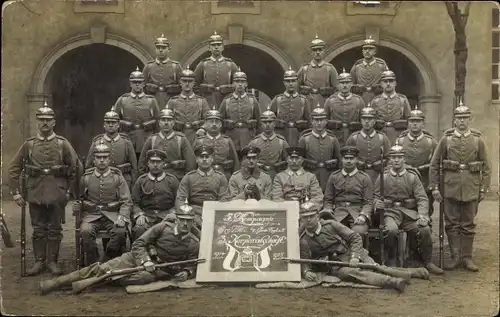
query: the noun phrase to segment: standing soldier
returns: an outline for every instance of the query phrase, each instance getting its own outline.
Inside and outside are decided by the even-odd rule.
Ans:
[[[127,227],[130,223],[130,216],[132,205],[130,191],[122,174],[118,169],[110,166],[110,150],[108,146],[104,144],[99,144],[95,146],[94,156],[94,167],[86,170],[80,181],[80,190],[79,197],[83,203],[82,204],[78,201],[73,201],[73,213],[83,213],[81,219],[81,223],[75,225],[80,226],[83,248],[87,258],[86,265],[90,265],[98,260],[98,251],[96,243],[96,236],[99,231],[105,229],[110,235],[110,239],[106,246],[105,255],[109,258],[113,258],[121,255],[121,252],[126,242],[127,232]]]
[[[374,191],[374,199],[376,210],[380,209],[384,210],[384,214],[385,226],[388,231],[386,242],[388,248],[389,266],[395,266],[396,241],[399,230],[414,234],[419,241],[419,251],[426,269],[433,274],[443,274],[443,270],[436,266],[432,261],[432,252],[433,248],[432,239],[429,223],[430,218],[428,212],[428,199],[418,173],[411,169],[406,169],[404,165],[404,149],[399,144],[391,147],[389,154],[391,166],[383,172],[384,182],[384,193],[381,193],[381,180],[379,176],[375,182]]]
[[[197,66],[195,70],[195,81],[201,95],[208,100],[211,107],[216,107],[218,108],[224,97],[233,92],[235,87],[231,84],[233,74],[238,71],[237,65],[229,58],[222,56],[222,53],[224,49],[223,38],[215,32],[209,39],[209,49],[211,53],[211,56],[201,61]]]
[[[444,268],[452,270],[461,265],[468,270],[476,272],[478,268],[472,261],[473,244],[476,224],[474,220],[478,210],[478,205],[483,199],[489,187],[491,178],[491,163],[487,154],[485,142],[481,133],[477,130],[469,128],[471,113],[471,109],[461,104],[454,111],[454,128],[447,130],[439,142],[432,158],[429,174],[433,197],[441,203],[444,196],[445,228],[451,252],[452,262]],[[438,169],[441,158],[443,160],[444,178],[444,194],[439,192],[439,180]]]
[[[253,138],[259,125],[260,113],[260,108],[258,102],[254,96],[246,92],[247,84],[247,75],[241,70],[233,74],[233,83],[235,87],[235,92],[231,95],[227,96],[222,102],[219,109],[223,121],[226,134],[233,142],[237,152],[246,147]]]
[[[155,60],[149,61],[145,66],[143,70],[146,86],[146,93],[155,96],[159,107],[163,108],[167,103],[170,98],[180,93],[181,89],[178,83],[182,68],[178,61],[171,60],[168,56],[170,49],[170,41],[162,35],[155,42],[156,56]]]
[[[326,111],[322,108],[315,108],[311,115],[313,127],[311,131],[304,134],[298,141],[298,146],[304,148],[306,153],[305,152],[304,168],[309,171],[315,174],[319,182],[321,189],[324,191],[329,177],[332,172],[337,169],[340,161],[340,147],[337,138],[326,129]]]
[[[200,137],[194,142],[193,147],[195,149],[201,146],[206,146],[210,147],[215,151],[213,159],[214,160],[212,168],[226,175],[227,181],[231,177],[232,173],[240,169],[240,165],[239,158],[232,140],[228,136],[221,134],[222,120],[220,112],[214,109],[209,111],[206,116],[205,126],[206,134]]]
[[[301,147],[287,147],[287,158],[288,168],[284,171],[277,174],[273,181],[272,198],[273,201],[297,200],[302,202],[307,198],[320,209],[323,205],[323,193],[315,175],[304,170],[302,166],[305,154],[305,149]]]
[[[137,70],[130,74],[130,83],[132,91],[119,97],[112,110],[118,113],[120,117],[120,129],[128,135],[134,146],[137,159],[140,154],[145,141],[156,130],[159,111],[158,103],[154,97],[150,95],[146,95],[143,91],[144,83],[144,74]]]
[[[297,87],[297,82],[298,76],[296,72],[290,68],[284,74],[284,84],[286,89],[284,93],[276,96],[271,102],[270,110],[274,112],[277,116],[276,125],[276,133],[283,135],[290,146],[296,146],[300,135],[300,131],[307,129],[309,127],[310,113],[310,107],[306,97],[300,94],[296,91]]]
[[[39,131],[36,137],[32,137],[26,140],[13,158],[9,170],[11,194],[17,205],[22,206],[27,202],[29,206],[29,210],[33,232],[32,238],[35,261],[34,266],[26,271],[28,276],[41,274],[46,268],[54,275],[61,275],[62,271],[58,263],[59,248],[63,236],[61,223],[64,218],[65,210],[75,178],[76,171],[79,165],[75,150],[66,139],[54,133],[55,119],[54,111],[46,105],[36,111],[36,118]],[[19,188],[21,183],[27,188]],[[23,190],[28,195],[23,198]],[[22,176],[25,180],[21,181]]]
[[[327,99],[324,106],[327,117],[327,128],[333,132],[339,141],[340,146],[344,146],[351,133],[361,130],[360,117],[360,112],[365,106],[363,99],[358,95],[351,93],[352,81],[352,76],[343,69],[343,72],[339,75],[338,84],[338,88],[339,92],[334,94]]]
[[[373,184],[369,175],[362,171],[359,171],[356,166],[359,151],[356,147],[346,146],[341,149],[342,161],[342,169],[333,173],[328,180],[324,196],[324,204],[322,213],[332,213],[332,218],[355,231],[363,236],[368,232],[368,227],[373,211],[372,207],[373,201]]]
[[[262,200],[260,199],[270,200],[272,185],[271,177],[266,173],[260,170],[257,163],[259,158],[260,149],[256,147],[250,146],[243,149],[241,153],[242,157],[242,168],[233,174],[229,180],[229,191],[231,199],[251,199]]]
[[[283,136],[274,132],[276,120],[276,116],[274,112],[270,111],[268,106],[268,110],[262,113],[260,119],[263,132],[255,137],[249,144],[249,146],[254,146],[260,149],[260,153],[259,157],[258,166],[269,174],[269,175],[273,181],[276,174],[286,168],[286,149],[289,145]]]
[[[113,111],[105,112],[104,119],[104,124],[105,134],[101,134],[95,137],[93,140],[88,153],[86,161],[86,169],[94,167],[94,160],[93,156],[96,144],[106,144],[110,149],[110,165],[119,169],[127,182],[128,188],[131,189],[137,177],[137,157],[133,146],[127,135],[123,133],[118,133],[120,119],[118,113]]]
[[[375,96],[383,92],[380,82],[382,72],[388,69],[386,62],[382,58],[375,57],[376,51],[375,40],[370,37],[364,41],[364,45],[362,47],[363,58],[356,61],[351,70],[351,74],[353,79],[353,84],[352,91],[356,94],[361,95],[366,105],[368,105]]]
[[[374,108],[377,114],[376,128],[385,133],[388,137],[392,145],[401,132],[407,128],[407,119],[410,114],[411,109],[408,100],[406,96],[395,91],[396,83],[396,76],[391,70],[385,70],[381,76],[381,84],[384,91],[381,95],[375,96],[371,102],[371,107]]]
[[[135,240],[137,239],[152,226],[162,221],[169,214],[174,213],[176,192],[179,185],[179,180],[173,175],[164,172],[164,165],[168,155],[162,151],[156,149],[147,151],[148,165],[149,172],[141,175],[135,183],[131,193],[133,204],[133,214],[134,224],[132,231]]]
[[[193,92],[194,80],[194,72],[188,68],[182,71],[180,78],[180,82],[182,89],[181,94],[170,99],[166,107],[170,109],[174,112],[175,122],[175,129],[180,132],[184,133],[190,144],[193,144],[196,139],[196,131],[202,127],[203,125],[206,113],[210,110],[208,103],[203,97],[197,95]]]
[[[420,109],[411,110],[408,120],[409,129],[407,131],[403,131],[396,141],[396,143],[402,146],[405,150],[405,163],[417,169],[421,175],[421,181],[427,193],[429,201],[429,216],[431,217],[433,213],[433,207],[434,199],[432,195],[432,190],[429,185],[429,172],[430,162],[437,144],[436,139],[428,132],[423,129],[425,117],[424,113]]]
[[[366,172],[371,178],[374,183],[380,171],[382,161],[381,160],[381,155],[383,150],[384,158],[390,148],[390,142],[386,135],[374,129],[375,121],[375,110],[369,106],[362,109],[360,117],[361,117],[362,131],[354,132],[347,140],[346,145],[357,147],[361,151],[359,152],[358,167],[359,169]]]
[[[175,176],[180,180],[186,173],[195,169],[196,168],[193,150],[189,142],[184,134],[180,132],[172,131],[175,124],[174,113],[170,108],[161,109],[159,124],[161,131],[148,137],[143,147],[139,160],[139,171],[141,175],[147,172],[148,163],[147,152],[153,149],[158,149],[166,153],[167,156],[165,160],[164,169],[166,172]]]
[[[298,78],[299,92],[308,97],[309,103],[309,107],[319,104],[323,107],[326,99],[333,94],[336,88],[338,72],[333,65],[323,60],[325,46],[326,46],[325,42],[316,35],[315,39],[312,40],[310,44],[311,54],[313,59],[308,63],[304,64],[298,71]]]

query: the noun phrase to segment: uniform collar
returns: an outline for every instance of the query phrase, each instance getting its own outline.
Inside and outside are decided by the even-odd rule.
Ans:
[[[233,99],[234,98],[238,100],[238,99],[242,99],[246,97],[247,95],[246,91],[245,94],[244,92],[241,96],[237,95],[234,91],[233,95]]]
[[[274,139],[275,137],[276,139],[276,135],[274,132],[271,136],[267,137],[264,133],[261,133],[261,138],[266,141],[268,140],[270,141]]]
[[[466,131],[466,132],[462,134],[459,132],[458,131],[456,128],[454,131],[455,136],[460,137],[458,138],[463,137],[468,137],[471,133],[470,129]]]
[[[170,59],[168,56],[165,60],[161,61],[157,58],[155,60],[156,64],[160,64],[161,63],[165,64],[169,62],[170,60]]]
[[[167,135],[165,135],[165,134],[162,130],[159,134],[162,139],[170,139],[174,136],[175,132],[176,131],[173,131]]]
[[[424,134],[422,131],[417,137],[413,137],[409,132],[407,135],[409,140],[412,141],[417,141],[421,140],[424,136]]]
[[[200,174],[202,176],[208,176],[212,175],[212,174],[214,171],[211,167],[206,173],[199,169],[197,169],[198,174]]]
[[[392,99],[398,94],[394,91],[391,95],[389,95],[384,92],[381,94],[384,99],[388,99],[388,98]]]
[[[113,138],[112,139],[109,135],[105,134],[104,137],[105,140],[109,142],[117,142],[120,138],[121,137],[120,134],[118,134]]]
[[[306,228],[305,230],[307,235],[311,236],[309,237],[314,237],[315,235],[319,235],[320,231],[321,233],[322,226],[320,222],[318,222],[318,225],[316,229],[313,233],[309,232]]]
[[[132,92],[130,93],[133,98],[137,98],[137,97],[141,98],[146,95],[145,94],[144,92],[139,93],[141,94],[136,94]]]
[[[370,65],[370,66],[374,64],[376,61],[374,57],[373,60],[368,63],[368,62],[365,61],[367,60],[363,60],[363,65],[365,66]]]
[[[352,98],[352,93],[350,93],[346,96],[344,97],[339,91],[338,95],[339,99],[344,100],[348,100]]]
[[[220,138],[221,137],[221,133],[220,133],[216,136],[214,137],[207,133],[206,135],[208,139],[212,140],[216,139],[216,140]]]
[[[372,130],[374,131],[369,135],[368,135],[363,131],[361,129],[360,133],[363,137],[364,138],[366,139],[367,137],[372,138],[376,135],[377,131],[376,133],[376,130]]]
[[[395,172],[391,167],[390,171],[391,175],[396,176],[402,176],[406,173],[406,169],[404,167],[399,173]]]
[[[354,170],[349,173],[348,173],[343,169],[341,170],[343,171],[341,171],[344,176],[349,176],[351,177],[358,173],[358,169],[356,167]]]
[[[56,136],[56,135],[53,131],[53,133],[46,138],[45,138],[39,133],[37,134],[37,138],[42,141],[49,141],[53,140]]]
[[[315,63],[315,62],[313,59],[310,63],[310,67],[311,66],[314,68],[318,67],[322,67],[325,63],[323,60],[319,63]]]
[[[286,96],[288,98],[292,97],[294,98],[298,96],[298,92],[295,91],[293,94],[291,94],[286,91],[284,92],[284,96]]]
[[[317,138],[325,138],[327,134],[327,133],[328,132],[324,131],[320,134],[319,135],[316,131],[312,130],[311,132],[313,136],[315,136]]]
[[[210,59],[215,62],[222,62],[224,59],[223,55],[222,57],[221,55],[219,59],[217,59],[213,56],[210,56]]]
[[[107,171],[101,174],[102,173],[99,173],[97,169],[94,170],[94,174],[95,176],[100,178],[101,176],[106,177],[111,173],[111,169],[109,168],[108,167]]]
[[[195,96],[194,92],[190,92],[192,93],[188,96],[187,96],[182,93],[180,95],[181,98],[186,99],[193,99]]]
[[[148,178],[152,181],[156,181],[160,182],[161,181],[166,177],[166,173],[164,171],[160,176],[156,177],[150,173],[147,174]]]
[[[300,175],[304,174],[305,170],[301,167],[300,169],[295,172],[288,168],[287,167],[286,173],[290,175],[291,176],[296,175],[300,176]]]
[[[260,171],[258,167],[257,166],[254,170],[254,171],[251,175],[246,167],[241,169],[241,173],[244,179],[246,180],[252,177],[256,179],[258,179],[260,175]]]

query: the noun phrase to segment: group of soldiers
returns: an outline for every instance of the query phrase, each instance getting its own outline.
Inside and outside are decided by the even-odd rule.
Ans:
[[[469,128],[471,110],[462,104],[454,110],[454,128],[447,130],[439,142],[424,129],[425,115],[420,109],[411,110],[407,98],[395,91],[396,77],[383,60],[375,57],[376,43],[369,37],[362,48],[363,58],[357,61],[349,73],[338,74],[334,66],[322,60],[325,44],[318,36],[310,44],[312,59],[297,72],[289,68],[284,74],[285,91],[274,98],[262,114],[256,97],[247,91],[247,75],[230,59],[223,56],[223,38],[216,33],[209,38],[210,57],[201,61],[193,72],[168,57],[170,42],[163,35],[155,41],[157,59],[147,63],[142,72],[137,69],[130,76],[131,91],[119,97],[115,105],[104,116],[104,134],[95,136],[83,164],[67,140],[54,133],[54,111],[45,105],[36,112],[39,133],[25,142],[13,159],[10,170],[12,195],[20,207],[28,201],[33,231],[34,266],[26,272],[34,276],[47,269],[55,275],[63,274],[57,262],[62,235],[61,221],[71,194],[76,198],[72,207],[77,219],[86,261],[83,269],[44,283],[42,293],[76,280],[103,274],[110,269],[144,265],[146,272],[120,279],[125,283],[146,283],[159,277],[153,264],[196,258],[202,222],[203,202],[239,199],[296,200],[300,202],[301,257],[347,260],[353,267],[333,270],[339,277],[402,290],[409,277],[428,277],[428,273],[444,274],[432,261],[431,218],[434,200],[445,204],[445,222],[452,260],[445,268],[452,269],[462,266],[471,271],[479,270],[471,260],[475,230],[474,218],[490,182],[490,164],[481,132]],[[361,262],[373,262],[360,242],[374,223],[379,210],[384,210],[385,241],[388,255],[386,275],[355,268]],[[416,235],[423,264],[422,270],[395,269],[397,234],[400,230]],[[100,230],[109,231],[110,239],[105,248],[105,263],[100,263],[95,237]],[[161,272],[179,279],[193,278],[196,268],[192,266]],[[305,279],[316,279],[313,267],[302,265]],[[133,241],[131,252],[123,253],[126,239]],[[440,169],[444,170],[444,188],[440,188]]]

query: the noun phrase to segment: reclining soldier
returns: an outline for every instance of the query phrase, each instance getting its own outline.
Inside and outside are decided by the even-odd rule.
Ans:
[[[80,201],[73,201],[73,210],[74,214],[82,212],[81,223],[75,225],[80,228],[80,232],[83,244],[83,249],[86,255],[86,266],[98,261],[98,251],[96,243],[96,236],[99,231],[105,229],[110,235],[110,239],[106,246],[105,254],[109,259],[119,256],[126,242],[127,226],[130,222],[130,214],[132,203],[128,186],[121,172],[116,168],[110,166],[110,150],[108,146],[104,144],[99,144],[95,146],[94,157],[94,167],[87,170],[80,180]]]
[[[339,222],[332,220],[324,220],[319,218],[317,206],[309,200],[300,206],[300,217],[301,227],[305,228],[300,234],[300,259],[318,259],[332,261],[340,261],[349,263],[350,267],[339,267],[327,265],[313,265],[306,263],[301,265],[302,276],[309,281],[314,281],[318,279],[318,272],[329,273],[345,281],[350,281],[397,290],[402,293],[411,278],[429,279],[429,272],[424,268],[394,268],[383,266],[378,266],[378,272],[363,269],[356,267],[360,262],[370,264],[377,265],[375,261],[368,255],[368,251],[363,248],[361,236]]]
[[[133,214],[134,224],[132,230],[134,240],[139,238],[147,229],[160,222],[169,214],[174,212],[175,199],[179,181],[174,175],[164,172],[164,166],[167,155],[165,152],[158,150],[150,150],[147,152],[148,162],[148,168],[149,172],[142,175],[138,178],[131,192],[133,204]]]
[[[104,263],[98,262],[79,270],[54,279],[42,281],[40,285],[40,291],[42,295],[50,292],[77,281],[93,277],[99,277],[111,270],[131,268],[144,265],[145,271],[122,277],[115,281],[121,285],[142,285],[151,283],[158,280],[164,280],[172,278],[178,281],[184,281],[194,277],[196,273],[196,263],[192,265],[166,267],[161,270],[155,270],[155,264],[197,259],[199,250],[199,237],[192,233],[194,211],[189,205],[184,205],[176,211],[175,223],[163,221],[150,228],[138,239],[132,245],[132,250]]]

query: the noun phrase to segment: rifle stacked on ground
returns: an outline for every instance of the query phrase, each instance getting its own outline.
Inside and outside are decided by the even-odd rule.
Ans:
[[[26,201],[21,208],[21,230],[20,234],[21,252],[21,277],[26,277],[26,205]],[[27,199],[26,173],[26,161],[27,160],[23,159],[22,164],[22,169],[20,181],[21,187],[21,194],[23,199]]]
[[[439,264],[441,269],[444,269],[444,201],[443,199],[440,203],[439,212]],[[443,163],[443,159],[441,156],[439,166],[439,188],[440,194],[444,196],[444,182]]]
[[[385,219],[385,207],[377,210],[379,217],[379,232],[380,254],[380,263],[384,266],[385,260],[385,243],[384,239]],[[384,201],[384,174],[385,170],[384,151],[382,147],[381,151],[380,182],[380,195],[382,200]]]

